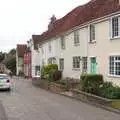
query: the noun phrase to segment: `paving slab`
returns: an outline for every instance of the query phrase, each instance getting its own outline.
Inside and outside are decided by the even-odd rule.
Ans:
[[[0,102],[0,120],[8,120],[3,107],[2,102],[1,100]]]

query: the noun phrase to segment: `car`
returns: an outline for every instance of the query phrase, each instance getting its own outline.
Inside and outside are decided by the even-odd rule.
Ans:
[[[5,74],[0,74],[0,90],[9,90],[10,92],[11,88],[11,80],[9,75]]]

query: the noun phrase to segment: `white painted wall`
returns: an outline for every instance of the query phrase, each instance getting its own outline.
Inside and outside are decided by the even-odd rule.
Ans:
[[[70,77],[79,79],[80,77],[80,75],[82,71],[82,64],[80,65],[80,69],[78,70],[73,69],[73,57],[75,56],[86,57],[87,55],[87,27],[80,29],[79,30],[80,45],[79,46],[75,46],[74,43],[74,32],[71,33],[66,36],[65,37],[65,49],[61,49],[60,42],[60,38],[58,41],[58,58],[64,58],[64,64],[63,77]]]
[[[54,57],[56,58],[56,61],[57,61],[57,57],[58,55],[57,55],[58,48],[56,47],[56,43],[57,43],[56,39],[51,39],[51,40],[45,42],[40,45],[39,51],[40,51],[40,58],[42,59],[40,61],[41,61],[40,65],[41,64],[42,67],[42,61],[44,61],[45,64],[46,66],[48,64],[48,60],[49,58]],[[49,51],[49,43],[51,44],[51,52]],[[42,49],[44,49],[42,50]],[[42,52],[43,51],[43,52]]]
[[[32,77],[35,77],[35,66],[40,66],[40,54],[38,50],[35,50],[33,44],[31,44],[31,60],[32,64],[31,62],[32,67],[31,65],[32,73]]]
[[[111,77],[107,74],[109,74],[109,55],[112,54],[116,55],[120,55],[120,38],[115,39],[111,40],[110,37],[110,24],[109,20],[106,20],[106,21],[99,23],[95,25],[96,33],[96,43],[94,44],[88,44],[89,53],[88,53],[90,58],[90,56],[96,56],[97,58],[97,73],[103,74],[104,75],[104,79],[107,80],[111,81],[118,85],[120,85],[120,78],[115,77]],[[89,67],[89,72],[90,70],[90,66]],[[90,64],[90,60],[89,63]]]

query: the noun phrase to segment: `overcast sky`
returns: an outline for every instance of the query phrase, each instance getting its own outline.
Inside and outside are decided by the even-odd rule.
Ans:
[[[47,30],[47,26],[50,20],[50,18],[54,13],[57,18],[57,19],[62,17],[72,10],[74,8],[78,6],[86,3],[91,0],[0,0],[0,51],[8,52],[10,49],[15,48],[16,48],[16,44],[24,44],[25,42],[31,38],[32,34],[40,34],[46,30]]]

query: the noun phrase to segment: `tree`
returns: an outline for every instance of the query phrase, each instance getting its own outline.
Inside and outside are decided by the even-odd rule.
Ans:
[[[5,54],[6,53],[0,52],[0,62],[4,60]]]
[[[8,58],[5,62],[6,67],[10,70],[12,70],[10,71],[14,74],[16,74],[16,57],[15,56],[12,56],[8,57]]]
[[[14,55],[16,53],[16,49],[14,48],[10,50],[8,54],[10,55]]]

